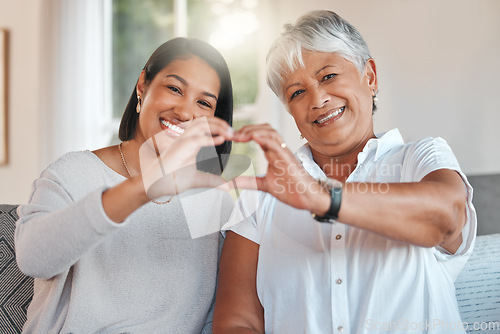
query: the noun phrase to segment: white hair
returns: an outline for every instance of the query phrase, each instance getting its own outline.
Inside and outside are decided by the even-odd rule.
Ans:
[[[276,95],[285,103],[285,98],[283,88],[283,82],[288,74],[304,66],[302,54],[304,50],[314,52],[337,53],[355,65],[361,74],[363,73],[367,60],[371,58],[368,46],[356,28],[332,11],[324,10],[316,10],[308,13],[299,18],[295,25],[288,24],[284,26],[285,31],[273,43],[267,56],[267,83]]]

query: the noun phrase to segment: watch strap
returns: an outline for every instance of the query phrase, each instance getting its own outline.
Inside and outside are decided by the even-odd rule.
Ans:
[[[327,183],[327,187],[329,188],[330,197],[331,201],[330,202],[330,207],[328,211],[323,216],[319,216],[315,214],[312,215],[314,219],[320,222],[328,222],[332,223],[337,219],[340,209],[342,198],[342,184],[339,182],[332,185],[331,183]]]

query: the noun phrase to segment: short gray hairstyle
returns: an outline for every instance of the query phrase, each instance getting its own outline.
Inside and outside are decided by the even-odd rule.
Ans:
[[[282,87],[286,75],[304,66],[302,55],[303,49],[314,52],[337,53],[355,65],[361,74],[363,73],[367,60],[371,58],[367,44],[355,27],[335,13],[327,10],[319,10],[309,12],[298,19],[295,25],[288,24],[284,26],[285,31],[273,43],[267,55],[267,83],[276,95],[286,104],[284,93]]]

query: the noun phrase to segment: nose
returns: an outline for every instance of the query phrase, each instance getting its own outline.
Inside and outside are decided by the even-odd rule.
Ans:
[[[323,107],[330,99],[330,96],[321,85],[317,84],[315,84],[309,88],[310,96],[310,105],[312,109],[319,109]]]
[[[182,122],[190,121],[201,116],[199,112],[191,105],[182,103],[184,104],[178,104],[173,110],[173,112],[177,119]]]

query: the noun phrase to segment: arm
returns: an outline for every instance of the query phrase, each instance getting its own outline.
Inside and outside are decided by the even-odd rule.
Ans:
[[[220,262],[218,284],[213,324],[213,330],[215,334],[234,333],[264,333],[264,312],[258,297],[256,287],[256,279],[259,245],[233,232],[228,231],[224,244]]]
[[[59,163],[44,172],[40,178],[34,182],[34,190],[29,204],[19,206],[18,211],[20,218],[16,224],[15,238],[16,258],[19,267],[23,273],[33,277],[48,279],[67,270],[90,248],[101,242],[108,235],[119,228],[120,224],[116,224],[107,217],[102,207],[102,195],[104,187],[95,183],[87,177],[72,181],[67,178],[85,171],[77,165],[83,165],[86,160],[79,159],[71,163]],[[88,183],[80,189],[69,190],[77,183]],[[95,187],[95,189],[87,194],[82,193]]]
[[[149,201],[141,176],[130,179],[106,190],[98,170],[89,168],[89,161],[82,159],[71,161],[67,160],[55,163],[34,183],[34,190],[29,204],[20,207],[20,216],[15,233],[16,257],[20,268],[26,275],[42,278],[50,278],[63,272],[79,260],[86,251],[103,241],[108,235],[120,227],[130,214]],[[231,135],[227,131],[229,127],[223,120],[213,118],[208,121],[210,128],[207,134],[200,131],[196,124],[175,141],[173,148],[164,152],[162,159],[170,162],[168,166],[173,172],[177,167],[191,176],[177,178],[178,184],[165,186],[165,194],[172,194],[173,189],[182,191],[186,189],[201,186],[215,186],[225,182],[220,177],[197,172],[195,168],[183,168],[186,163],[194,160],[200,147],[213,143],[217,146]]]
[[[217,187],[224,184],[225,180],[216,175],[200,172],[196,168],[197,154],[203,146],[215,147],[232,138],[233,132],[229,125],[224,121],[216,117],[208,118],[203,117],[184,123],[186,130],[184,134],[178,137],[173,137],[164,132],[159,133],[149,140],[141,145],[139,152],[141,169],[141,174],[120,184],[106,191],[103,195],[103,207],[109,218],[118,223],[126,219],[130,214],[150,200],[163,196],[176,194],[188,189],[199,187]]]
[[[456,171],[442,169],[430,173],[419,182],[382,184],[372,183],[345,183],[338,220],[346,224],[368,230],[389,238],[425,247],[430,247],[440,245],[452,253],[457,250],[461,242],[461,231],[466,221],[465,201],[466,197],[463,181]],[[281,146],[282,139],[273,129],[266,125],[248,127],[236,134],[235,140],[244,141],[254,140],[261,146],[269,163],[266,176],[256,179],[257,189],[270,193],[283,202],[300,209],[308,210],[321,216],[326,213],[330,205],[330,197],[305,170],[289,150]],[[242,177],[237,180],[238,187],[252,188],[253,183],[248,178]]]
[[[425,247],[431,247],[439,245],[453,253],[457,250],[462,241],[461,232],[466,222],[466,194],[462,179],[455,171],[442,169],[430,173],[419,182],[413,183],[371,184],[348,183],[344,185],[342,204],[339,213],[339,221],[345,222],[352,226],[363,228],[387,237]],[[328,208],[318,211],[318,214],[324,214]]]

